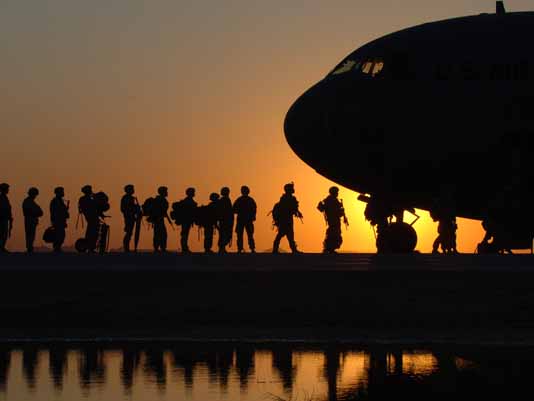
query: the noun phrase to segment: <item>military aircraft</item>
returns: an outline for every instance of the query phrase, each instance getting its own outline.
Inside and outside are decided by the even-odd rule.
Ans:
[[[421,209],[430,210],[446,198],[454,207],[454,216],[485,220],[494,232],[506,233],[510,242],[531,244],[534,233],[534,197],[530,188],[534,178],[532,159],[534,155],[534,54],[532,47],[534,32],[534,12],[506,12],[502,2],[497,2],[497,13],[462,17],[424,24],[399,31],[374,40],[351,53],[320,81],[298,98],[288,111],[284,125],[287,142],[297,155],[320,174],[344,186],[364,194],[360,199],[388,206],[383,214],[391,215],[393,210]],[[394,249],[414,250],[413,230],[404,226],[396,237]]]

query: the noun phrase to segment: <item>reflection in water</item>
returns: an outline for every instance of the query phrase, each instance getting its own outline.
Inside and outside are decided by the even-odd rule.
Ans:
[[[23,370],[23,374],[26,380],[29,389],[35,389],[36,383],[36,371],[38,367],[38,362],[39,352],[38,348],[30,345],[24,349],[22,357]]]
[[[121,380],[122,385],[126,394],[130,394],[133,385],[134,375],[136,374],[137,368],[139,364],[140,358],[140,353],[136,347],[127,347],[122,350],[122,361],[120,374]]]
[[[502,351],[454,352],[450,350],[438,350],[427,351],[375,348],[362,350],[334,345],[304,348],[286,344],[272,346],[244,344],[188,344],[107,346],[93,345],[73,348],[65,345],[38,346],[29,344],[18,348],[0,347],[0,393],[13,400],[53,399],[69,401],[125,398],[129,400],[155,399],[192,401],[201,400],[238,399],[249,401],[261,399],[331,401],[398,399],[408,398],[412,400],[474,398],[494,394],[510,395],[513,391],[528,387],[533,368],[534,351]]]
[[[67,365],[67,353],[66,349],[61,346],[54,346],[49,349],[49,371],[55,388],[59,390],[62,389],[63,383],[63,379],[66,371]]]
[[[11,359],[11,351],[4,347],[0,347],[0,391],[6,391],[7,380],[9,372],[10,365]]]
[[[87,389],[92,385],[100,385],[104,383],[106,367],[105,364],[103,351],[95,347],[88,347],[79,351],[79,377],[80,387],[83,389]]]

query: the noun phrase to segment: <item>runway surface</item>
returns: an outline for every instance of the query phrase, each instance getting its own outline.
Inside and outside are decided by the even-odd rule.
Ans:
[[[93,255],[69,253],[62,254],[42,253],[30,255],[19,253],[0,255],[0,272],[15,271],[72,271],[152,271],[199,272],[220,271],[238,272],[327,271],[331,272],[338,271],[381,271],[505,271],[516,272],[523,271],[534,271],[534,256],[525,254],[517,255],[483,255],[469,254],[449,255],[415,254],[403,255],[350,254],[325,255],[321,254],[284,254],[274,255],[265,253],[259,254],[239,254],[213,255],[197,254],[183,255],[175,253],[160,254],[142,253]]]

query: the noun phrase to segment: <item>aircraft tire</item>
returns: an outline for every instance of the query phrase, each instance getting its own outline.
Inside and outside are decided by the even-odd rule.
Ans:
[[[402,222],[396,222],[389,225],[382,236],[377,243],[379,253],[387,252],[388,253],[410,253],[415,250],[417,243],[417,234],[414,228],[409,224]]]

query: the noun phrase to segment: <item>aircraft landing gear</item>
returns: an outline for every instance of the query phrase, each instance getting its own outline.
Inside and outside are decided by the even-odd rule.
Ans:
[[[415,250],[417,243],[417,234],[412,225],[420,218],[415,213],[414,209],[403,207],[395,207],[380,197],[369,197],[361,194],[358,199],[367,203],[365,211],[365,216],[372,226],[376,226],[376,244],[378,253],[410,253]],[[403,215],[406,210],[413,214],[417,218],[410,224],[403,222]],[[391,221],[395,215],[395,222]]]
[[[415,250],[417,243],[417,234],[414,228],[410,224],[403,222],[393,222],[384,227],[378,235],[376,241],[378,253],[410,253]]]

